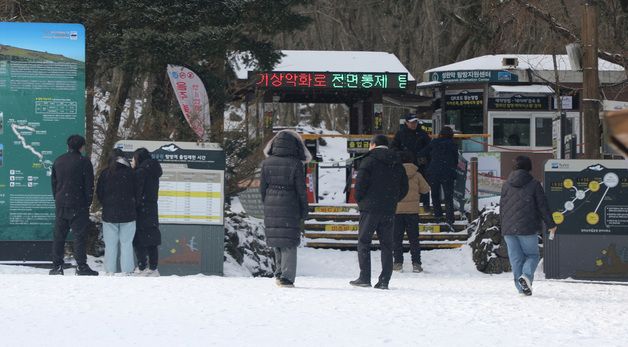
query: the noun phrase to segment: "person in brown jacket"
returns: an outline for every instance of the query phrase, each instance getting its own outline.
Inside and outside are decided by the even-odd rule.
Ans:
[[[413,162],[413,155],[405,151],[401,153],[401,157],[408,179],[408,193],[397,206],[394,224],[394,249],[393,247],[394,259],[393,270],[397,271],[401,271],[403,267],[403,239],[404,233],[407,233],[410,244],[411,259],[413,266],[413,272],[423,272],[420,255],[419,229],[419,212],[420,194],[427,194],[430,190],[430,186],[418,170],[418,168]]]

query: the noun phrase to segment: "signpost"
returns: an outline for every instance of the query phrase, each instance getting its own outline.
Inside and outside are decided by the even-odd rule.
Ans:
[[[224,243],[224,180],[225,158],[224,152],[217,144],[177,142],[139,141],[125,141],[116,144],[129,158],[136,149],[143,147],[150,151],[153,158],[161,163],[163,172],[160,182],[158,206],[162,244],[159,249],[160,273],[180,275],[195,274],[223,275]]]
[[[54,159],[67,151],[66,138],[72,134],[85,134],[85,31],[81,24],[18,23],[0,23],[0,260],[49,261],[55,213],[50,177]]]
[[[545,165],[545,189],[554,221],[559,226],[554,240],[545,239],[544,254],[545,254],[544,269],[547,278],[566,278],[571,277],[576,279],[628,281],[628,162],[621,160],[548,160]]]

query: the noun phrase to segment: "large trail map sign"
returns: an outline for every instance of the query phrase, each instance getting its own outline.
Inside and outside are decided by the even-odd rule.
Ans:
[[[54,221],[54,204],[51,192],[50,174],[55,158],[66,151],[66,140],[69,135],[85,133],[85,32],[83,26],[78,24],[12,23],[0,23],[0,240],[51,240]]]
[[[567,278],[628,281],[628,161],[622,160],[549,160],[545,166],[545,189],[554,221],[559,227],[554,241],[547,240],[544,248],[546,255],[545,270],[547,278]]]

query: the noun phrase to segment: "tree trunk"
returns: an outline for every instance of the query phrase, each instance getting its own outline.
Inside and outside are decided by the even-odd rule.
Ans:
[[[108,102],[110,109],[109,117],[105,134],[105,137],[101,154],[97,167],[97,172],[100,172],[105,166],[112,150],[118,138],[118,132],[122,114],[126,100],[127,100],[132,82],[133,74],[120,68],[115,68],[114,71],[113,79],[116,86]]]
[[[93,149],[94,135],[94,90],[95,72],[95,68],[90,61],[87,63],[93,66],[88,66],[86,73],[86,97],[85,108],[86,146],[86,153],[87,157],[91,157]]]

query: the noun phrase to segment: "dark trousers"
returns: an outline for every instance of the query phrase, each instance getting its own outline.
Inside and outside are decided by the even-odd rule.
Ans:
[[[424,194],[420,194],[420,201],[422,204],[424,208],[430,208],[430,193],[426,193]]]
[[[371,276],[371,260],[370,253],[373,235],[376,231],[381,249],[381,254],[382,270],[378,280],[384,283],[388,283],[392,275],[393,259],[393,252],[392,254],[393,245],[394,214],[375,214],[364,211],[360,213],[358,246],[357,246],[360,271],[360,279],[370,282]]]
[[[444,193],[444,200],[446,211],[446,222],[452,224],[453,224],[454,220],[453,194],[454,184],[454,180],[448,179],[444,179],[436,177],[430,177],[429,183],[431,187],[432,198],[434,214],[435,218],[442,218],[443,214],[441,203],[441,186]]]
[[[53,260],[53,265],[59,266],[64,264],[64,255],[65,241],[71,229],[74,237],[73,249],[75,260],[79,266],[86,264],[86,245],[87,227],[89,223],[89,212],[87,208],[83,209],[69,208],[62,208],[58,207],[56,210],[55,231],[54,229],[52,254]]]
[[[138,267],[141,271],[142,270],[146,269],[148,263],[148,265],[150,270],[156,270],[158,265],[158,246],[134,246],[137,259]]]
[[[394,224],[394,263],[403,263],[403,237],[405,233],[407,233],[410,245],[410,249],[412,264],[421,263],[420,246],[419,233],[418,229],[419,225],[419,214],[396,214]]]

